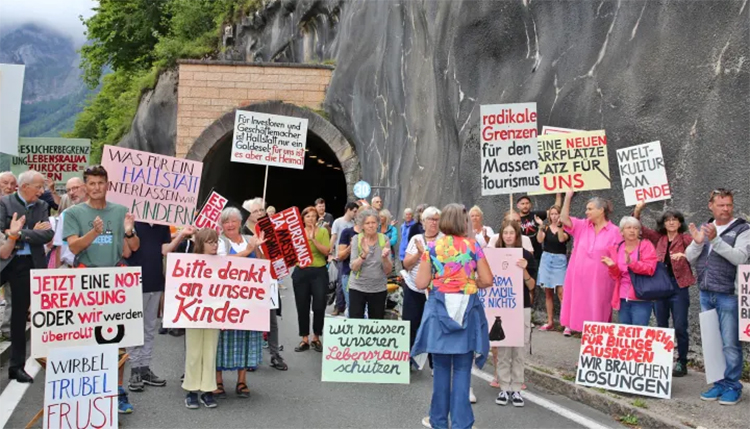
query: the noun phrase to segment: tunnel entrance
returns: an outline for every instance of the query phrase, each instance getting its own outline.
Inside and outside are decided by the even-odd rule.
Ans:
[[[351,145],[332,124],[312,111],[282,102],[265,102],[239,108],[243,110],[307,118],[308,130],[304,170],[275,167],[269,168],[266,204],[275,206],[279,211],[292,206],[302,208],[312,205],[317,198],[322,198],[326,201],[327,211],[335,217],[343,215],[345,203],[349,200],[354,200],[353,187],[360,175],[359,162]],[[235,112],[227,113],[213,123],[198,137],[188,153],[187,158],[203,162],[203,173],[201,182],[200,201],[205,200],[212,188],[236,205],[241,205],[246,199],[262,196],[265,170],[266,166],[231,162],[232,134]]]

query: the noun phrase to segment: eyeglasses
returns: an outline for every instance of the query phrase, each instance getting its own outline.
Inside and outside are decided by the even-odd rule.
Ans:
[[[428,218],[425,220],[435,222],[439,222],[439,218]]]

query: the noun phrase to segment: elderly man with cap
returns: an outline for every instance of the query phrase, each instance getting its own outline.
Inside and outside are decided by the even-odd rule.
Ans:
[[[16,233],[7,233],[7,239],[15,243],[14,250],[10,257],[0,262],[2,269],[2,281],[9,281],[13,297],[11,327],[11,355],[9,367],[9,378],[22,383],[31,383],[34,379],[23,370],[26,359],[26,317],[30,304],[30,269],[46,268],[45,244],[52,240],[54,233],[48,221],[48,205],[39,199],[44,191],[44,177],[36,171],[30,170],[19,175],[19,187],[17,192],[0,198],[0,231],[7,232],[14,218],[25,217],[25,223],[22,229]]]

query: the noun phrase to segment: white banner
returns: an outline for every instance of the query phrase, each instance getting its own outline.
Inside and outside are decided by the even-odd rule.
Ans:
[[[671,198],[671,191],[669,185],[660,143],[658,140],[653,142],[616,150],[626,206],[634,206],[640,201],[650,202],[663,200]]]
[[[44,395],[44,410],[43,427],[47,429],[118,428],[118,347],[114,345],[56,348],[51,350],[47,359]]]
[[[540,185],[537,145],[537,120],[536,103],[515,103],[517,104],[485,105],[480,106],[481,180],[482,196],[536,191]]]
[[[671,395],[674,340],[674,329],[592,322],[585,322],[576,377],[576,384],[641,395],[669,399]]]
[[[0,152],[15,156],[18,156],[20,116],[25,69],[25,65],[7,64],[0,64]]]
[[[46,357],[52,348],[105,344],[115,344],[121,347],[143,345],[143,323],[141,267],[112,267],[107,268],[63,269],[41,269],[31,270],[31,354],[33,358]]]
[[[236,162],[299,169],[303,170],[304,166],[308,119],[238,110],[236,112],[232,144],[231,161]]]

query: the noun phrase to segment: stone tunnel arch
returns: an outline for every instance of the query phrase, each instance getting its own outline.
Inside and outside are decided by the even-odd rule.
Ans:
[[[333,124],[311,110],[279,101],[269,101],[250,104],[237,109],[304,118],[308,120],[307,152],[304,169],[299,170],[276,167],[269,168],[267,203],[281,209],[291,206],[304,207],[311,204],[320,196],[326,200],[327,210],[335,216],[341,215],[347,201],[354,199],[353,186],[360,178],[361,171],[359,161],[353,146]],[[213,188],[234,203],[241,204],[246,199],[262,195],[265,166],[230,162],[231,144],[236,108],[218,118],[202,132],[189,149],[186,158],[204,163],[200,195],[200,201],[204,200]]]

